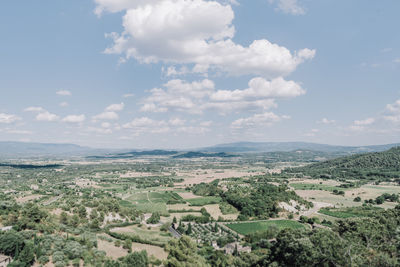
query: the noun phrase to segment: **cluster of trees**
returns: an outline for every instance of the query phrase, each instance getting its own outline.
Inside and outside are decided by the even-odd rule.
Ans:
[[[204,196],[219,196],[222,191],[223,190],[218,187],[219,181],[218,179],[210,183],[207,183],[209,184],[203,182],[199,184],[197,184],[192,187],[192,191],[195,195]]]
[[[290,191],[286,185],[277,186],[267,183],[252,184],[246,188],[240,187],[231,188],[222,194],[221,193],[222,199],[240,211],[239,220],[246,220],[251,217],[255,217],[260,219],[264,219],[277,216],[280,209],[278,205],[279,202],[287,202],[291,200],[295,200],[302,204],[309,206],[312,204],[303,200],[294,191]]]
[[[211,215],[209,214],[205,208],[201,208],[200,212],[201,214],[201,216],[197,216],[189,214],[182,217],[181,220],[187,222],[194,222],[198,223],[203,224],[210,222],[212,219]]]
[[[387,210],[380,209],[370,213],[370,217],[340,219],[329,228],[324,229],[318,228],[312,229],[286,229],[282,230],[272,227],[265,231],[247,235],[244,239],[252,248],[252,252],[229,255],[206,246],[200,249],[196,248],[195,243],[185,236],[178,240],[171,241],[167,248],[169,253],[167,266],[236,266],[240,267],[251,266],[352,266],[398,266],[400,262],[400,205],[393,209]]]
[[[382,204],[386,201],[393,202],[398,202],[399,200],[399,195],[397,194],[393,194],[385,193],[379,196],[375,199],[364,200],[365,203],[373,204],[377,204],[378,205]]]
[[[299,173],[316,178],[332,179],[345,178],[350,178],[370,180],[388,181],[394,179],[400,183],[400,147],[396,147],[383,152],[366,153],[343,157],[313,164],[303,167],[287,169],[283,172],[288,174]]]
[[[151,217],[149,219],[148,218],[146,222],[149,224],[156,224],[160,222],[160,213],[158,212],[154,212],[155,213],[152,213]]]

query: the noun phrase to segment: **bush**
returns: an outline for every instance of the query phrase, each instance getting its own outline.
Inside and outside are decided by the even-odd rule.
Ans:
[[[160,220],[160,214],[158,212],[154,212],[150,218],[146,221],[149,224],[157,224]]]

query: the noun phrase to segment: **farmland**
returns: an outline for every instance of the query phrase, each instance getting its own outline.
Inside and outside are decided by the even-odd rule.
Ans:
[[[79,262],[85,264],[101,264],[108,261],[121,262],[130,256],[145,250],[149,262],[158,267],[169,261],[168,255],[173,247],[184,241],[186,246],[195,246],[199,253],[219,253],[234,255],[236,250],[246,253],[259,253],[273,244],[264,244],[269,240],[280,239],[280,233],[306,233],[315,226],[330,229],[341,220],[364,218],[372,220],[397,206],[400,188],[393,180],[377,183],[357,180],[351,177],[347,179],[315,179],[302,177],[298,174],[291,176],[276,169],[305,164],[301,162],[274,162],[273,166],[264,163],[262,156],[245,155],[241,157],[205,158],[172,158],[168,155],[160,157],[149,156],[136,158],[106,159],[65,160],[50,162],[58,168],[13,168],[8,165],[0,167],[0,184],[5,189],[0,195],[3,209],[0,215],[2,227],[13,226],[20,231],[14,233],[19,239],[21,234],[35,236],[41,247],[49,248],[39,261],[43,264],[65,265]],[[33,160],[23,164],[44,165],[41,160]],[[77,247],[83,253],[71,254]]]
[[[301,229],[305,226],[295,221],[287,220],[272,220],[270,221],[265,221],[251,222],[239,223],[227,224],[226,226],[240,234],[244,235],[256,232],[266,231],[268,228],[273,227],[279,229],[279,230],[284,229],[290,228],[291,229]]]

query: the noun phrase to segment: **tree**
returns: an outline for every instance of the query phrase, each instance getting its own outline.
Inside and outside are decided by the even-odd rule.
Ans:
[[[26,242],[23,249],[22,250],[19,254],[18,259],[21,263],[25,264],[25,266],[30,266],[34,263],[35,259],[34,246],[32,242],[30,241],[28,242]]]
[[[149,224],[157,224],[160,220],[160,214],[158,212],[154,212],[151,216],[146,222]]]
[[[169,252],[168,258],[166,266],[194,266],[203,267],[207,266],[205,259],[196,253],[197,251],[197,247],[196,243],[186,236],[182,236],[179,240],[175,239],[171,240],[166,246],[166,251]]]
[[[65,253],[69,259],[73,259],[80,258],[82,254],[83,249],[81,245],[78,242],[70,240],[71,241],[67,241],[66,246],[65,244],[64,251]]]
[[[218,232],[219,230],[218,224],[216,222],[214,225],[214,229],[213,230],[214,232]]]
[[[23,247],[24,245],[24,241],[23,243],[24,238],[18,233],[12,232],[14,231],[10,231],[0,235],[0,253],[13,257],[18,256],[18,254]]]
[[[130,253],[132,249],[132,241],[130,239],[126,239],[123,244],[123,248],[125,249],[129,249],[128,250]]]
[[[100,224],[97,218],[93,220],[92,220],[90,224],[90,228],[96,230],[100,229]]]
[[[71,218],[70,224],[72,225],[70,226],[77,227],[79,224],[79,220],[80,222],[78,215],[74,214]]]
[[[134,267],[147,267],[149,263],[147,252],[144,250],[140,251],[142,252],[134,252],[126,256],[123,261],[127,266]]]
[[[87,215],[86,208],[83,206],[79,206],[78,210],[78,214],[81,219],[83,219],[87,217]]]
[[[63,211],[60,215],[60,223],[63,224],[67,225],[68,223],[68,217],[67,213]]]
[[[188,225],[187,231],[186,229],[186,234],[189,235],[192,233],[192,227],[190,222]]]

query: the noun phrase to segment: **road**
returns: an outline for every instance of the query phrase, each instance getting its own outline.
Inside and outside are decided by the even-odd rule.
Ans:
[[[179,238],[182,236],[182,235],[170,226],[169,229],[169,230],[174,237]]]

